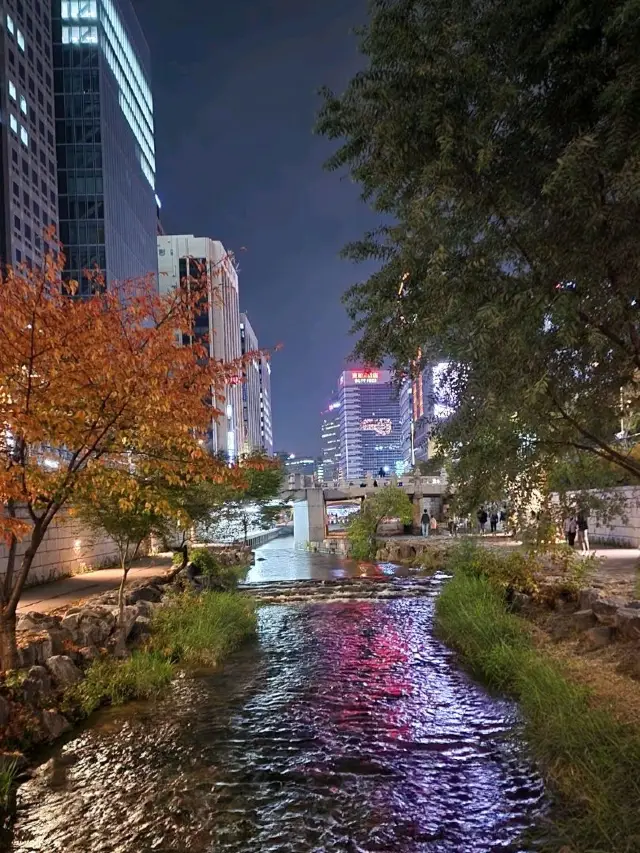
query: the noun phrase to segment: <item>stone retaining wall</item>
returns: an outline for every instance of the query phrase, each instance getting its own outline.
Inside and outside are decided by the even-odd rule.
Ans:
[[[93,534],[76,519],[70,517],[68,513],[61,511],[51,524],[37,553],[26,586],[34,586],[84,571],[91,568],[100,568],[117,563],[118,555],[116,545],[107,537]],[[6,569],[7,547],[0,543],[0,581],[4,576]],[[22,542],[18,548],[18,561],[22,556],[28,543]]]

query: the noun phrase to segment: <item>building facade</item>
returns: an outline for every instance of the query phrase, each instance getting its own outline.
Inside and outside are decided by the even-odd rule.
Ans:
[[[263,446],[261,426],[261,388],[260,363],[261,359],[259,356],[243,364],[242,405],[244,432],[244,452],[248,453],[263,450]],[[242,355],[259,350],[258,340],[246,314],[242,313],[240,317],[240,332]]]
[[[85,270],[99,270],[108,284],[157,274],[157,199],[155,191],[155,158],[153,104],[150,82],[150,58],[149,49],[130,0],[53,0],[53,43],[59,224],[59,234],[66,253],[65,276],[79,282],[80,293],[90,293],[93,285]]]
[[[322,462],[321,479],[327,484],[339,478],[341,446],[340,441],[340,404],[339,400],[333,400],[322,414],[321,444],[322,448]]]
[[[272,412],[271,377],[271,362],[263,355],[260,360],[259,366],[260,376],[260,424],[262,448],[264,452],[271,456],[274,452],[274,446]]]
[[[429,441],[434,421],[433,367],[425,367],[416,377],[407,378],[403,383],[400,392],[400,409],[403,457],[407,471],[413,469],[418,463],[427,461],[429,457]]]
[[[39,265],[46,250],[45,230],[51,226],[58,232],[58,215],[51,22],[49,0],[0,0],[0,264],[25,263]]]
[[[239,304],[238,279],[233,260],[220,242],[206,237],[196,237],[192,235],[159,235],[157,239],[157,249],[160,293],[167,292],[177,287],[188,277],[206,276],[209,296],[207,310],[196,319],[196,335],[207,341],[211,357],[226,362],[240,359],[242,353]],[[216,418],[212,418],[210,445],[212,452],[224,452],[234,460],[245,446],[241,376],[237,382],[226,387],[224,396],[215,400],[215,407],[222,413]]]
[[[393,386],[391,371],[379,369],[355,368],[342,373],[339,384],[340,422],[340,470],[345,479],[350,480],[364,477],[368,474],[377,475],[381,470],[384,474],[403,473],[405,467],[403,458],[400,410],[400,402],[397,389]]]

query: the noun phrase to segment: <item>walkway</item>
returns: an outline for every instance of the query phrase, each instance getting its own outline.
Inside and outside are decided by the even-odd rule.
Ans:
[[[26,589],[18,606],[18,613],[33,611],[47,613],[62,607],[68,607],[74,603],[117,588],[121,581],[122,574],[120,568],[110,568],[88,572]],[[164,575],[171,569],[171,557],[149,557],[139,560],[129,573],[128,584]]]

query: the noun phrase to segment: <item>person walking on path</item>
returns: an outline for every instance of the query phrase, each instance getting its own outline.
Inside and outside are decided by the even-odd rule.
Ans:
[[[436,535],[438,530],[438,523],[435,515],[432,515],[429,523],[431,536],[432,535]]]
[[[483,535],[485,531],[485,527],[488,519],[487,511],[482,507],[478,510],[477,516],[478,522],[481,535]]]
[[[588,531],[588,521],[584,512],[580,511],[578,514],[576,522],[577,526],[577,539],[578,545],[583,553],[590,553],[590,547]]]
[[[497,529],[498,521],[499,517],[497,511],[492,511],[490,518],[490,530],[492,534],[497,534]]]
[[[429,534],[430,516],[426,509],[422,512],[421,520],[421,524],[422,536],[427,537]]]
[[[574,516],[568,516],[564,522],[564,532],[566,540],[568,545],[573,548],[575,542],[577,527],[576,520]]]

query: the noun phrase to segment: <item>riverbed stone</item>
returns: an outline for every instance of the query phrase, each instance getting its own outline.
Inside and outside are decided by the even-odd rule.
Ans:
[[[583,647],[584,651],[597,651],[607,646],[612,642],[614,635],[614,629],[606,625],[598,625],[592,628],[584,634],[583,643]]]
[[[48,739],[53,740],[70,731],[72,727],[67,718],[57,711],[45,709],[41,713],[40,718],[44,732]]]
[[[615,615],[618,609],[624,606],[622,599],[608,598],[602,598],[593,602],[591,608],[600,623],[612,626],[615,622]]]
[[[127,595],[127,603],[132,605],[142,601],[154,603],[159,603],[162,598],[162,594],[158,588],[152,585],[147,585],[134,590]]]
[[[30,668],[26,677],[22,684],[22,690],[24,699],[28,704],[37,705],[41,703],[50,696],[52,689],[51,677],[48,670],[43,666],[38,665]]]
[[[11,706],[7,699],[0,695],[0,728],[5,726],[8,724],[10,717],[10,712]]]
[[[586,631],[593,627],[597,624],[597,619],[591,608],[577,611],[573,614],[572,619],[573,627],[579,631]]]
[[[578,605],[579,611],[582,611],[592,609],[593,604],[600,598],[600,591],[592,587],[580,590],[578,597]]]
[[[58,655],[50,658],[47,662],[47,667],[58,686],[64,689],[82,680],[82,673],[69,656],[62,655]]]
[[[628,640],[636,640],[640,639],[640,610],[628,607],[619,609],[616,613],[615,622],[616,628],[621,639]]]

